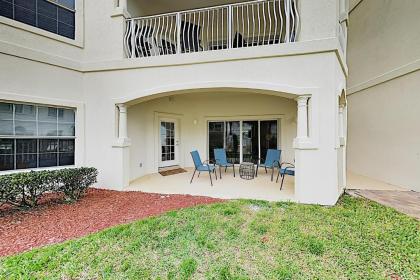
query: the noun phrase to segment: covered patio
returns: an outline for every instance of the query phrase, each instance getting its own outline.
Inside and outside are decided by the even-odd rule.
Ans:
[[[208,174],[202,173],[198,179],[196,176],[191,184],[189,183],[193,173],[193,168],[184,168],[188,172],[167,176],[163,176],[158,173],[149,174],[142,177],[131,182],[129,186],[124,190],[129,191],[138,191],[150,193],[169,194],[183,194],[199,196],[205,196],[224,199],[249,199],[273,201],[295,201],[294,188],[294,177],[286,176],[282,190],[280,192],[280,177],[278,183],[275,182],[277,173],[275,173],[274,181],[271,183],[271,171],[266,174],[263,169],[259,170],[258,177],[252,180],[247,180],[241,179],[238,173],[239,164],[236,168],[236,177],[233,176],[232,168],[226,172],[222,171],[222,179],[215,179],[213,175],[213,186],[211,186]]]

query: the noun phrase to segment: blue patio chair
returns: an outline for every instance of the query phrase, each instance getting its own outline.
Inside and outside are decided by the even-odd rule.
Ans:
[[[192,151],[191,154],[195,167],[195,169],[192,177],[190,183],[191,184],[197,171],[199,172],[198,177],[199,177],[201,172],[208,172],[209,174],[211,185],[212,187],[213,185],[212,180],[211,173],[214,173],[217,181],[216,167],[209,161],[206,161],[202,162],[199,154],[198,151]]]
[[[267,168],[272,170],[271,179],[273,182],[274,170],[276,167],[280,167],[280,164],[281,150],[269,149],[268,148],[266,156],[265,161],[264,163],[261,163],[261,159],[259,159],[259,163],[257,164],[256,175],[257,178],[258,174],[258,169],[260,166],[265,168],[266,174],[267,172]]]
[[[276,181],[277,184],[280,175],[282,177],[280,190],[282,190],[284,181],[286,175],[293,176],[295,176],[295,166],[294,164],[283,162],[280,166]],[[285,166],[285,168],[282,167]]]
[[[228,162],[225,149],[214,149],[215,165],[218,166],[219,166],[219,175],[220,179],[222,178],[221,171],[221,167],[225,168],[225,173],[228,167],[232,167],[233,169],[233,173],[235,178],[236,177],[235,170],[235,165],[234,163],[230,163]]]

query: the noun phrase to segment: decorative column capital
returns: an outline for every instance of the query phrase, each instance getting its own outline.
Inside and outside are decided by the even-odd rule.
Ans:
[[[307,106],[308,102],[308,101],[310,97],[306,95],[300,95],[302,96],[298,96],[295,100],[297,101],[299,107],[303,106]]]
[[[128,137],[128,129],[127,120],[128,116],[127,111],[127,105],[122,103],[118,104],[116,104],[118,111],[119,116],[117,126],[118,124],[118,136],[117,143],[113,146],[116,147],[128,147],[130,144],[130,140]]]
[[[127,113],[127,105],[125,104],[120,103],[122,104],[116,104],[116,105],[118,108],[120,113]]]

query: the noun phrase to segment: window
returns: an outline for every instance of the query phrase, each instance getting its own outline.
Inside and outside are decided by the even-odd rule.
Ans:
[[[74,165],[75,161],[75,110],[71,109],[53,107],[29,104],[0,103],[0,171],[23,169]]]
[[[0,0],[0,15],[29,25],[34,26],[39,28],[71,39],[75,39],[75,0]]]
[[[214,148],[225,148],[228,160],[233,163],[248,162],[257,163],[260,158],[263,163],[265,160],[266,154],[268,149],[278,149],[278,120],[252,120],[248,121],[214,121],[208,123],[208,155],[210,160],[214,160]]]

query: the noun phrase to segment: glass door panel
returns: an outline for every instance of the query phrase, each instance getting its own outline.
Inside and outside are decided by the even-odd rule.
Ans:
[[[230,122],[226,122],[226,148],[225,146],[228,161],[236,164],[240,163],[240,122],[238,121],[232,121]]]
[[[277,137],[277,123],[276,119],[271,121],[261,121],[260,124],[260,142],[261,158],[263,163],[265,160],[266,154],[268,149],[277,149],[278,147],[277,142],[278,144]]]
[[[259,149],[258,144],[259,146],[258,131],[258,121],[243,121],[242,130],[242,144],[243,162],[251,162],[256,163],[258,162],[259,154]]]
[[[209,159],[213,161],[214,161],[214,149],[219,148],[224,148],[224,137],[225,123],[223,122],[209,122],[209,154]]]
[[[172,122],[161,121],[160,126],[161,148],[161,162],[165,163],[166,162],[167,163],[175,161],[175,124],[176,123]]]

